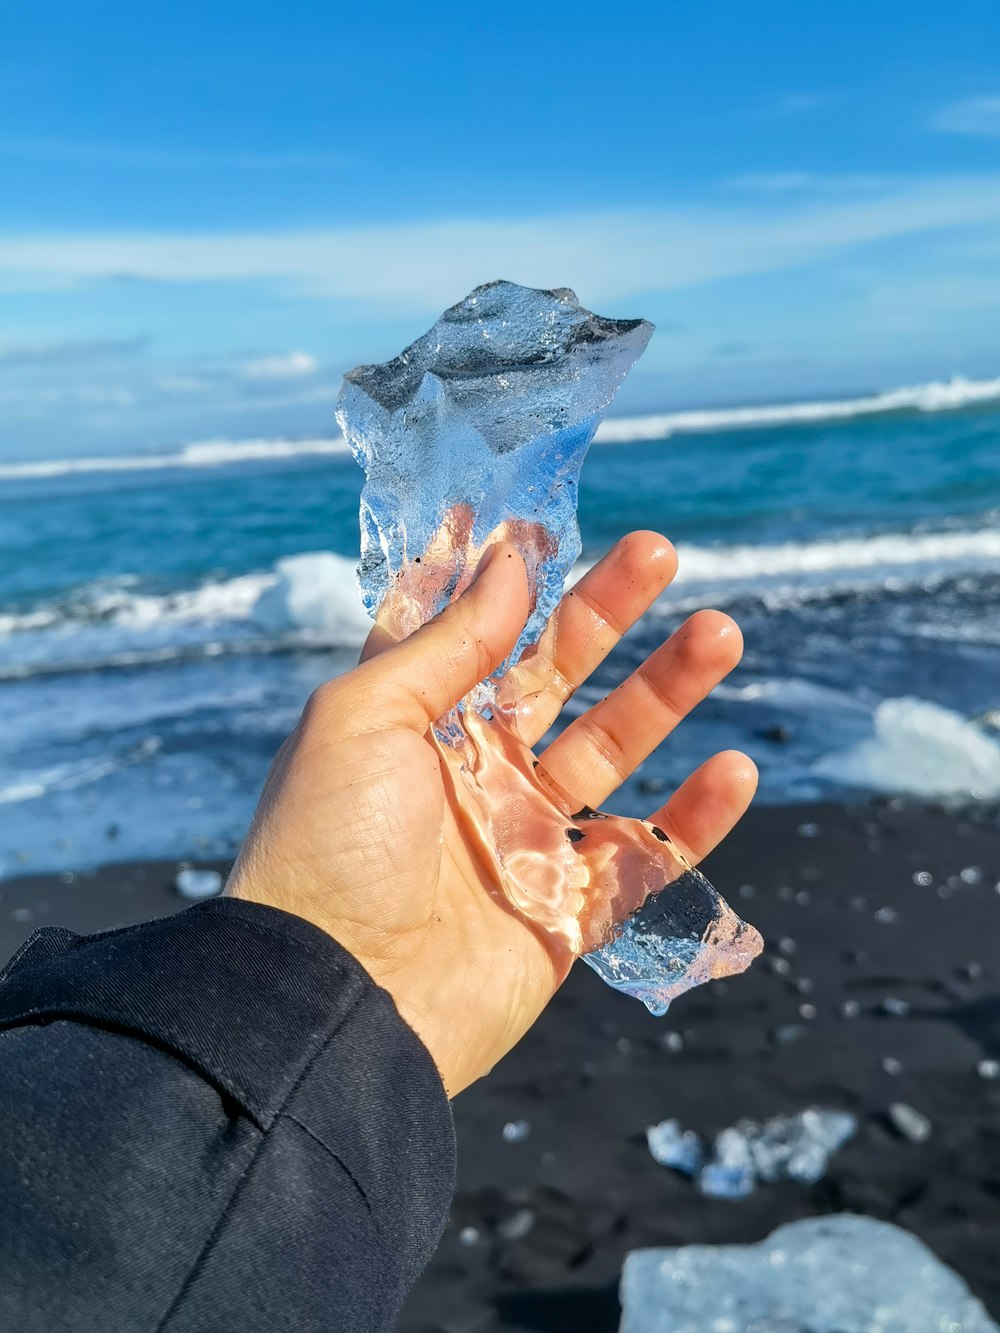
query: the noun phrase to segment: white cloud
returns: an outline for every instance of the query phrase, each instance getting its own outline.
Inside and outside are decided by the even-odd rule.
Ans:
[[[949,104],[939,109],[932,120],[933,128],[943,132],[970,135],[1000,137],[1000,95],[972,97]]]
[[[243,377],[252,380],[282,380],[293,379],[314,374],[318,368],[318,363],[312,355],[301,351],[294,351],[287,354],[268,357],[248,362],[242,369]]]
[[[803,194],[769,191],[694,206],[520,219],[456,219],[365,228],[334,228],[302,232],[173,234],[137,233],[36,236],[0,235],[0,288],[10,277],[22,291],[33,279],[43,287],[57,280],[76,284],[124,279],[166,282],[273,281],[301,295],[350,302],[375,314],[432,314],[482,281],[501,276],[540,287],[571,283],[587,303],[619,301],[652,292],[693,287],[721,279],[790,269],[867,244],[958,228],[1000,224],[1000,175],[892,180],[863,192],[814,191]]]

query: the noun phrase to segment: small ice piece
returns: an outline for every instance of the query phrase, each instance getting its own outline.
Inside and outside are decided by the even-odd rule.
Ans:
[[[977,1072],[981,1078],[988,1080],[993,1080],[1000,1079],[1000,1061],[993,1059],[982,1059],[977,1064]]]
[[[519,1209],[499,1222],[497,1226],[497,1234],[503,1239],[509,1242],[515,1242],[526,1237],[533,1228],[535,1220],[535,1214],[533,1210],[525,1207]]]
[[[806,822],[797,826],[797,832],[800,837],[807,838],[814,838],[818,836],[820,832],[820,827],[818,823],[812,822]]]
[[[525,1140],[530,1132],[530,1124],[525,1118],[505,1123],[502,1130],[502,1137],[505,1142],[512,1143],[519,1143]]]
[[[671,1119],[647,1128],[646,1135],[650,1154],[658,1164],[671,1168],[689,1177],[694,1176],[700,1169],[704,1161],[705,1151],[702,1141],[694,1131],[681,1129],[679,1121]]]
[[[223,885],[223,877],[219,872],[208,869],[198,869],[187,867],[177,873],[174,883],[176,891],[185,899],[197,900],[216,896],[221,892]]]
[[[881,1059],[881,1067],[885,1073],[893,1076],[897,1076],[901,1074],[903,1068],[902,1064],[896,1057],[890,1056],[886,1056]]]
[[[658,826],[593,810],[553,780],[524,741],[550,684],[567,693],[555,662],[554,635],[546,629],[581,545],[576,509],[580,469],[601,418],[653,331],[645,320],[608,320],[584,309],[569,289],[537,290],[498,280],[477,288],[400,355],[385,364],[359,366],[346,375],[336,413],[347,442],[367,476],[362,493],[360,587],[365,608],[389,636],[398,640],[428,621],[468,587],[485,552],[502,540],[513,543],[525,561],[533,608],[508,661],[433,725],[428,736],[451,780],[462,793],[461,817],[484,865],[483,885],[564,952],[583,958],[605,981],[662,1015],[673,998],[695,985],[744,970],[761,950],[760,935],[738,917]]]
[[[458,1242],[464,1246],[471,1247],[478,1243],[480,1236],[480,1231],[475,1227],[470,1225],[462,1228],[458,1234]]]
[[[678,1248],[637,1250],[626,1256],[620,1287],[622,1318],[619,1333],[800,1333],[943,1333],[1000,1333],[997,1326],[961,1279],[916,1238],[894,1225],[851,1214],[804,1219],[784,1226],[759,1244],[719,1246],[693,1245]]]
[[[923,870],[915,872],[912,877],[914,883],[919,886],[924,887],[930,886],[933,882],[933,876],[929,871]]]
[[[775,1117],[762,1123],[745,1119],[718,1134],[709,1159],[697,1180],[702,1193],[717,1197],[736,1198],[752,1192],[758,1183],[772,1183],[787,1179],[810,1185],[823,1176],[830,1156],[852,1137],[858,1127],[856,1117],[849,1113],[815,1107],[811,1107],[792,1115]]]
[[[901,1137],[915,1144],[922,1144],[930,1138],[932,1133],[932,1125],[927,1116],[906,1103],[894,1102],[888,1107],[887,1116],[892,1126]]]
[[[879,1012],[886,1016],[898,1018],[906,1018],[910,1012],[910,1003],[898,997],[885,997],[879,1005]]]
[[[758,1182],[757,1168],[748,1136],[743,1127],[753,1125],[748,1121],[744,1121],[733,1127],[721,1131],[717,1136],[712,1149],[711,1159],[704,1165],[697,1179],[697,1185],[700,1192],[706,1196],[733,1200],[745,1197],[754,1192]]]

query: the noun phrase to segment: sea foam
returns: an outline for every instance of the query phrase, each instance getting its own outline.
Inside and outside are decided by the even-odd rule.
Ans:
[[[926,700],[905,697],[884,700],[876,709],[873,717],[874,735],[849,748],[826,755],[814,764],[815,775],[849,787],[936,799],[990,799],[1000,796],[1000,744],[958,713]]]
[[[700,409],[604,419],[595,437],[597,443],[613,444],[667,439],[674,435],[773,427],[815,425],[871,415],[908,412],[933,413],[957,410],[1000,401],[1000,377],[980,380],[958,376],[946,381],[934,381],[858,397],[779,404]],[[223,467],[237,464],[313,456],[342,455],[349,451],[343,436],[325,438],[228,440],[214,439],[193,443],[173,452],[32,460],[0,464],[0,481],[41,479],[80,474]]]
[[[255,625],[274,642],[311,639],[324,644],[354,646],[361,643],[370,626],[359,599],[355,560],[328,551],[289,556],[267,569],[168,593],[144,593],[134,575],[82,586],[65,595],[26,607],[0,612],[0,639],[50,633],[62,640],[84,628],[116,630],[138,638],[145,632],[155,636],[157,647],[169,642],[172,630],[185,640],[196,626],[216,629],[224,651],[227,626],[239,627],[241,643]],[[663,613],[675,614],[709,598],[718,605],[757,595],[782,606],[798,606],[837,593],[930,586],[954,574],[988,572],[1000,566],[1000,530],[986,529],[896,533],[806,542],[712,547],[679,543],[679,575],[658,606]],[[581,577],[591,562],[579,561],[570,574],[571,583]]]
[[[597,434],[597,442],[613,443],[665,439],[673,435],[753,428],[817,424],[876,414],[911,411],[934,412],[957,410],[1000,399],[1000,378],[977,380],[957,376],[947,381],[936,381],[853,398],[730,408],[693,410],[605,420]]]

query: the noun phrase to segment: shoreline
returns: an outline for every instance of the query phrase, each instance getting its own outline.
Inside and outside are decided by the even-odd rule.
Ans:
[[[995,1261],[1000,1184],[1000,1079],[983,1078],[976,1067],[985,1059],[1000,1060],[1000,810],[985,807],[953,813],[936,807],[883,803],[755,808],[704,868],[721,892],[767,939],[765,955],[743,976],[704,986],[678,1000],[663,1020],[605,986],[587,968],[578,966],[534,1029],[490,1076],[454,1103],[460,1166],[452,1216],[437,1254],[403,1309],[398,1333],[564,1330],[597,1333],[618,1329],[617,1280],[625,1252],[644,1246],[749,1242],[798,1217],[849,1210],[888,1220],[912,1231],[963,1277],[995,1317],[1000,1316],[1000,1276]],[[744,1116],[760,1119],[814,1104],[852,1111],[859,1129],[814,1186],[771,1185],[738,1202],[704,1198],[688,1180],[652,1162],[644,1142],[646,1126],[669,1117],[707,1137]],[[189,906],[172,887],[177,861],[124,862],[74,876],[28,875],[0,882],[0,948],[6,958],[39,924],[97,931]],[[905,1102],[931,1119],[932,1136],[922,1145],[901,1140],[885,1118],[890,1103]],[[523,1119],[529,1129],[519,1142],[504,1141],[503,1125]],[[902,1000],[910,1009],[901,1018],[881,1009],[885,999]],[[230,862],[191,862],[225,872]]]

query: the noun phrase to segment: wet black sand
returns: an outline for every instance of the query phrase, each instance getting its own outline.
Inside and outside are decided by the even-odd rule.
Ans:
[[[831,806],[756,810],[707,867],[709,875],[768,939],[768,951],[747,976],[695,991],[660,1021],[605,987],[582,965],[520,1048],[454,1104],[461,1162],[453,1218],[436,1258],[411,1297],[399,1325],[403,1333],[506,1329],[604,1333],[617,1328],[616,1282],[624,1252],[636,1246],[757,1240],[781,1223],[819,1212],[850,1210],[893,1221],[918,1234],[1000,1316],[1000,1079],[983,1078],[976,1065],[1000,1057],[1000,823],[996,810],[962,814],[885,805],[854,809]],[[811,1103],[852,1110],[862,1122],[858,1135],[833,1161],[826,1178],[811,1188],[774,1186],[738,1203],[703,1199],[688,1181],[652,1163],[644,1144],[645,1126],[670,1116],[707,1135],[743,1116],[761,1117],[800,1109]],[[0,885],[0,947],[6,955],[37,925],[53,922],[84,930],[122,924],[183,906],[172,890],[173,864],[111,866],[89,876],[25,878]],[[905,1101],[931,1118],[933,1135],[921,1146],[901,1140],[885,1122],[892,1101]],[[521,1142],[504,1142],[503,1124],[523,1119],[531,1128]],[[910,1004],[905,1018],[878,1012],[887,997]],[[841,1016],[845,1000],[860,1008],[857,1017]]]

